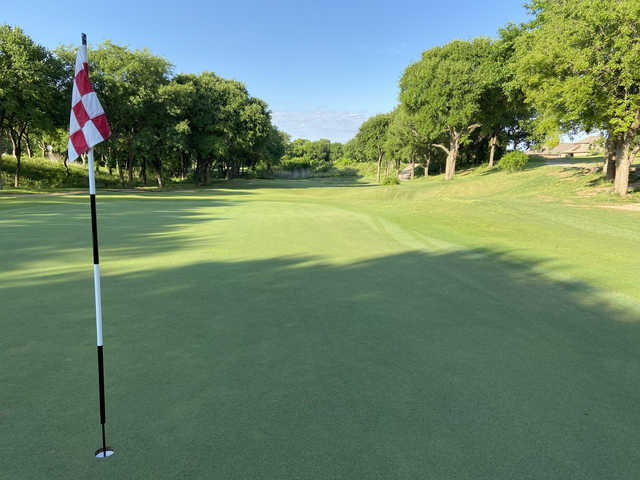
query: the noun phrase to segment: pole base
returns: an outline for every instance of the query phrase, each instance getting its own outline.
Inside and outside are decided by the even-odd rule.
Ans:
[[[96,449],[95,456],[97,458],[104,458],[109,457],[113,455],[115,451],[112,447],[106,447],[106,449],[101,448],[97,450]]]

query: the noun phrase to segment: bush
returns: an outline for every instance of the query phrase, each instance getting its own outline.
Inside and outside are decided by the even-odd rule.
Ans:
[[[414,168],[414,177],[423,177],[425,173],[425,169],[424,167],[420,165],[416,165]]]
[[[382,181],[382,185],[396,185],[400,184],[400,183],[399,179],[395,176],[387,176],[389,177],[385,177]]]
[[[498,165],[499,168],[508,172],[520,171],[524,169],[529,161],[529,157],[524,152],[518,151],[513,151],[504,155],[501,159]]]
[[[377,166],[376,162],[357,162],[345,157],[336,160],[333,164],[333,168],[335,171],[335,176],[354,176],[368,178],[375,178],[377,170]]]
[[[333,167],[331,163],[324,161],[323,162],[316,164],[313,165],[314,174],[315,173],[327,173],[331,171]]]
[[[279,167],[284,170],[290,170],[307,169],[312,168],[312,164],[307,160],[301,157],[295,157],[293,158],[286,158],[280,161]]]

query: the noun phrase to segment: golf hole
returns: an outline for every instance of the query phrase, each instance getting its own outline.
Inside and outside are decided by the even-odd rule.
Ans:
[[[95,452],[95,457],[98,458],[102,458],[109,457],[114,454],[114,449],[111,447],[106,447],[106,454],[102,447]]]

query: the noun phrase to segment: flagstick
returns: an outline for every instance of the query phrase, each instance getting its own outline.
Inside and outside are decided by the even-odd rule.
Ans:
[[[112,449],[107,449],[106,443],[105,426],[106,419],[105,408],[104,379],[103,349],[102,326],[101,295],[98,242],[95,191],[95,184],[94,161],[93,149],[88,150],[88,166],[90,198],[91,216],[93,247],[94,273],[95,306],[96,316],[97,350],[98,358],[99,395],[100,409],[100,416],[102,439],[102,448],[96,452],[96,457],[103,458],[109,456],[113,453]]]
[[[92,230],[93,252],[94,274],[94,285],[96,320],[97,348],[98,362],[99,393],[100,415],[102,442],[102,448],[95,452],[96,457],[101,458],[105,458],[113,454],[113,449],[107,447],[106,443],[105,424],[106,420],[105,407],[104,380],[103,346],[102,327],[101,292],[97,226],[95,190],[94,152],[92,148],[88,152],[88,168],[91,218]],[[86,35],[82,32],[82,45],[86,48],[87,42]]]
[[[105,406],[102,324],[101,297],[96,208],[95,191],[95,175],[93,146],[109,137],[111,133],[105,115],[89,81],[88,74],[88,57],[86,36],[83,32],[81,36],[82,44],[78,50],[74,75],[68,147],[69,158],[72,162],[80,154],[87,152],[92,234],[94,282],[94,297],[95,301],[98,367],[100,414],[102,441],[102,448],[97,450],[94,455],[98,458],[104,458],[112,455],[115,451],[106,445],[105,425],[106,421]],[[90,103],[82,103],[86,97]],[[93,94],[93,98],[89,99],[89,94]],[[91,115],[86,111],[87,106]]]

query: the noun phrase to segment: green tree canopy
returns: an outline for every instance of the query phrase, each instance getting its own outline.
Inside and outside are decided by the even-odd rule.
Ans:
[[[20,178],[20,162],[23,139],[29,129],[51,129],[61,122],[65,109],[68,118],[68,107],[64,109],[64,70],[62,64],[45,48],[37,44],[18,27],[0,25],[0,130],[7,132],[11,140],[17,161],[13,186],[18,187]]]
[[[637,140],[640,129],[640,31],[638,27],[640,19],[640,3],[636,0],[612,0],[604,2],[593,0],[532,0],[528,7],[535,18],[527,27],[526,32],[516,41],[515,81],[525,92],[527,101],[537,110],[536,124],[539,131],[554,132],[559,127],[565,131],[577,128],[587,130],[600,129],[608,133],[608,143],[615,154],[615,191],[623,196],[628,190],[630,164],[640,148]]]
[[[421,60],[407,67],[400,81],[400,101],[413,118],[415,133],[431,144],[442,134],[447,133],[450,145],[433,144],[447,153],[446,178],[451,179],[455,173],[455,165],[461,143],[465,141],[473,131],[481,126],[482,98],[488,87],[495,81],[495,57],[492,52],[492,41],[487,38],[477,38],[471,41],[463,41],[457,40],[440,47],[436,47],[423,52]]]
[[[382,161],[385,151],[385,144],[387,140],[387,134],[391,119],[391,114],[379,114],[370,118],[362,124],[356,136],[356,143],[361,149],[367,159],[377,158],[377,181],[380,182],[380,173]]]

